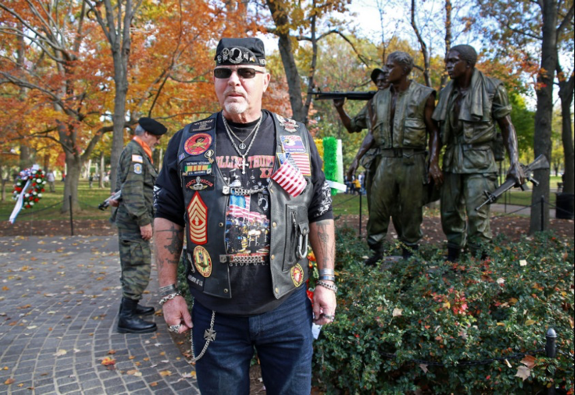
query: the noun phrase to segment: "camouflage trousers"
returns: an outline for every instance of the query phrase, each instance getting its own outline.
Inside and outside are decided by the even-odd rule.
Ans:
[[[491,242],[493,236],[490,227],[490,205],[485,205],[478,212],[474,209],[481,204],[485,198],[484,190],[492,192],[496,187],[496,174],[457,174],[445,172],[444,177],[444,183],[441,189],[441,201],[440,206],[442,227],[447,239],[449,247],[458,249],[468,246],[474,255],[481,249],[481,245]]]
[[[119,227],[119,251],[122,271],[121,280],[123,296],[135,300],[139,300],[150,281],[151,267],[151,251],[150,242],[142,239],[139,227],[136,226],[137,230]]]
[[[410,157],[388,157],[382,156],[379,160],[376,172],[372,182],[369,203],[369,218],[367,228],[367,240],[369,248],[377,252],[383,252],[386,235],[391,217],[399,239],[405,246],[410,247],[416,246],[422,236],[421,225],[423,218],[423,207],[425,199],[426,168],[425,155],[417,154]]]

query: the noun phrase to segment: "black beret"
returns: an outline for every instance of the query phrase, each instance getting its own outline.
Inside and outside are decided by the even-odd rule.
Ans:
[[[375,68],[371,73],[371,79],[375,84],[377,79],[379,75],[380,74],[385,72],[383,70],[379,68]]]
[[[154,135],[159,136],[163,135],[167,132],[167,128],[163,125],[157,121],[151,118],[147,117],[143,117],[138,120],[139,125],[146,131]]]
[[[217,66],[222,65],[249,65],[264,66],[266,65],[265,54],[265,48],[263,42],[257,38],[222,38],[219,42],[216,51],[215,60]]]

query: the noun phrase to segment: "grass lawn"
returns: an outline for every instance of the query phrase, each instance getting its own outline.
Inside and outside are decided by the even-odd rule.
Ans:
[[[61,213],[64,183],[56,181],[56,193],[44,192],[41,200],[34,208],[22,210],[18,216],[16,221],[22,221],[54,219],[69,219],[69,213]],[[90,190],[88,181],[80,181],[79,188],[79,196],[81,211],[74,214],[74,219],[107,219],[110,215],[110,210],[101,211],[96,207],[110,195],[108,188],[103,189],[97,188],[97,182]],[[359,215],[360,200],[359,195],[339,194],[333,197],[333,203],[334,215]],[[522,191],[515,188],[499,199],[498,203],[502,204],[531,206],[531,191]],[[0,221],[7,221],[14,207],[15,202],[11,199],[12,185],[6,184],[6,200],[0,203]],[[368,216],[366,196],[362,196],[362,215]],[[553,176],[550,181],[552,190],[556,188],[560,178]],[[556,196],[554,192],[550,193],[551,204],[555,204]]]
[[[46,186],[46,192],[42,193],[42,198],[33,208],[22,210],[17,217],[16,221],[44,220],[53,219],[60,220],[69,218],[69,213],[61,213],[63,198],[64,183],[60,181],[56,181],[55,186],[57,191],[53,193],[49,192],[48,186]],[[110,196],[109,188],[102,189],[98,188],[96,181],[90,190],[88,181],[80,181],[79,186],[79,198],[81,211],[74,213],[74,219],[107,219],[110,215],[110,210],[101,211],[96,207]],[[12,198],[12,183],[6,185],[6,200],[0,203],[0,221],[8,221],[16,202]]]

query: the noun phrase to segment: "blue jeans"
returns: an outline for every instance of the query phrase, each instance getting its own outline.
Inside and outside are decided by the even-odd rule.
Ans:
[[[214,324],[217,339],[210,343],[205,354],[195,365],[199,388],[202,395],[216,394],[220,395],[249,394],[249,370],[255,347],[260,360],[264,384],[268,395],[309,395],[311,390],[312,332],[312,313],[311,304],[305,292],[305,286],[290,295],[286,301],[273,311],[249,317],[225,315],[216,313]],[[192,310],[194,354],[198,355],[205,346],[204,333],[210,326],[212,312],[196,302]]]

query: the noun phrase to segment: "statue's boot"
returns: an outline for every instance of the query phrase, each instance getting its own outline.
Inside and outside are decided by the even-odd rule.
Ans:
[[[459,248],[448,247],[448,253],[446,257],[445,256],[445,261],[453,262],[454,263],[458,262],[461,253],[461,249]]]

